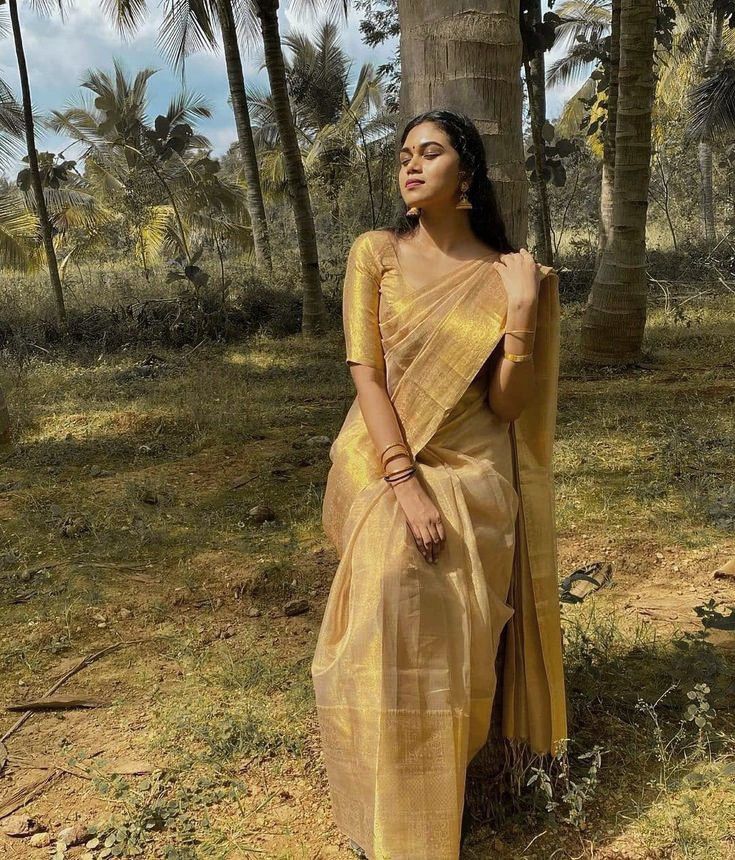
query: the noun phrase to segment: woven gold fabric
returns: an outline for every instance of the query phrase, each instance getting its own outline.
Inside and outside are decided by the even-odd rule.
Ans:
[[[503,736],[524,744],[536,754],[561,750],[567,729],[557,577],[551,460],[556,412],[559,321],[558,275],[546,266],[541,286],[534,356],[537,383],[533,399],[516,422],[501,422],[487,403],[490,354],[503,335],[507,297],[501,280],[488,258],[460,263],[453,271],[414,290],[401,275],[390,232],[375,230],[358,235],[349,252],[343,301],[346,359],[384,370],[387,388],[423,483],[442,515],[447,539],[435,565],[422,560],[391,487],[382,478],[381,466],[355,398],[333,445],[322,513],[325,532],[341,556],[325,609],[311,669],[335,824],[376,860],[457,860],[467,764],[487,741],[496,682],[494,662],[501,633],[507,637],[502,691]]]

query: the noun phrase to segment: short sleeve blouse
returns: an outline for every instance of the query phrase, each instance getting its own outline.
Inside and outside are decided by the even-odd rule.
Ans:
[[[343,322],[346,351],[346,362],[369,365],[380,370],[385,370],[385,361],[382,344],[378,315],[382,269],[373,251],[370,241],[370,230],[357,236],[353,242],[348,255],[343,288]]]

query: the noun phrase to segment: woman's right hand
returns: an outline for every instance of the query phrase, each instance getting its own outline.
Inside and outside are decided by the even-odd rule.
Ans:
[[[436,563],[440,551],[444,548],[446,537],[441,515],[436,506],[419,481],[418,477],[415,473],[411,478],[393,486],[396,497],[404,512],[408,527],[414,539],[418,550],[428,563]]]

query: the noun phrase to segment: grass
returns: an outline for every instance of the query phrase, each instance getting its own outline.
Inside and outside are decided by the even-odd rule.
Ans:
[[[52,832],[77,817],[94,825],[89,856],[301,858],[350,856],[330,820],[327,788],[319,755],[309,664],[336,560],[321,531],[321,505],[329,448],[313,437],[334,437],[354,394],[342,360],[342,337],[334,331],[318,343],[256,336],[246,341],[181,349],[154,348],[163,362],[141,372],[151,348],[133,347],[109,355],[85,348],[4,362],[0,377],[13,415],[16,449],[4,458],[0,483],[0,586],[3,594],[0,690],[5,701],[23,700],[48,690],[60,666],[118,640],[131,643],[76,674],[62,690],[102,699],[107,707],[34,716],[7,744],[11,753],[84,763],[93,778],[61,777],[28,808]],[[710,579],[714,564],[735,554],[731,473],[735,443],[735,372],[731,352],[735,313],[726,298],[702,297],[675,312],[651,309],[642,367],[619,373],[583,368],[575,350],[581,303],[565,304],[556,458],[560,562],[562,574],[596,557],[613,562],[616,583],[580,606],[563,607],[571,714],[571,793],[549,811],[542,791],[530,794],[522,811],[473,832],[467,858],[733,858],[735,795],[732,781],[735,659],[727,639],[714,644],[705,637],[692,607],[713,595],[725,606],[735,601],[732,585]],[[714,715],[703,731],[685,716],[700,683]],[[653,602],[678,616],[672,626],[641,613]],[[310,611],[290,618],[282,609],[294,597],[309,600]],[[271,507],[276,518],[258,525],[248,514],[256,504]],[[124,772],[131,759],[148,766],[139,776]],[[598,746],[600,766],[585,757]],[[24,773],[13,768],[13,787]]]

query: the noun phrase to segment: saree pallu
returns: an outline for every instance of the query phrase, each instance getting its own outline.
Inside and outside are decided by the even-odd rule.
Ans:
[[[385,374],[386,387],[423,486],[442,515],[447,539],[435,565],[423,560],[391,487],[382,478],[382,468],[355,397],[332,447],[322,513],[323,527],[341,557],[329,594],[311,667],[322,746],[335,824],[365,850],[370,860],[454,860],[458,857],[467,765],[488,740],[494,696],[502,695],[502,733],[510,748],[538,756],[563,754],[567,728],[557,576],[551,460],[556,412],[559,321],[558,275],[543,266],[534,349],[535,393],[519,418],[510,424],[500,421],[489,408],[490,355],[503,337],[507,300],[502,280],[487,259],[468,261],[416,291],[403,279],[390,233],[376,230],[358,235],[349,252],[342,304],[347,360],[374,366]],[[495,659],[502,633],[505,637],[502,689],[496,691]]]

